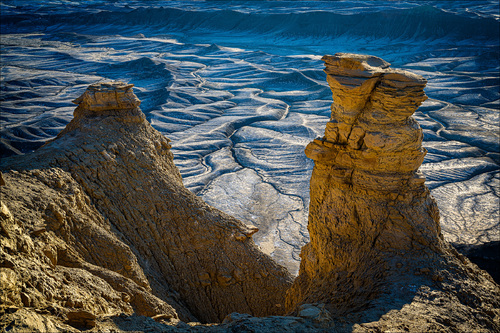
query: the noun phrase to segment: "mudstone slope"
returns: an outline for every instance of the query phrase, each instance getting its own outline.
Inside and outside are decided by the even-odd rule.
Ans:
[[[468,331],[500,331],[500,289],[490,276],[459,254],[442,239],[439,227],[439,211],[417,170],[426,154],[421,147],[422,134],[418,125],[410,116],[425,98],[423,77],[392,69],[380,58],[347,54],[325,56],[327,77],[333,93],[332,116],[322,139],[311,142],[305,153],[316,162],[311,182],[311,203],[309,221],[310,243],[303,248],[299,277],[293,283],[290,275],[255,246],[251,236],[258,231],[211,207],[184,188],[180,174],[172,162],[169,140],[153,129],[145,119],[131,85],[118,82],[94,84],[78,99],[73,120],[56,138],[32,154],[6,159],[2,163],[2,188],[0,266],[2,328],[14,331],[136,330],[141,331],[329,331],[333,332],[401,330]],[[216,326],[198,323],[222,322]]]

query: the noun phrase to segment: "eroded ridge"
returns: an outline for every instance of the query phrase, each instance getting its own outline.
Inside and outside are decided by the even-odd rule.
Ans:
[[[488,287],[469,288],[466,292],[488,298],[491,304],[498,304],[499,290],[490,277],[482,274],[476,267],[468,273],[464,265],[471,266],[444,241],[440,231],[438,207],[424,183],[425,179],[418,171],[426,152],[421,146],[423,137],[419,125],[411,116],[426,97],[424,90],[426,80],[422,77],[406,71],[393,69],[382,59],[371,56],[338,53],[333,56],[324,56],[327,78],[333,94],[332,113],[323,138],[316,139],[306,147],[306,155],[315,161],[310,187],[311,198],[309,216],[310,243],[302,248],[299,276],[288,294],[287,307],[292,312],[302,303],[324,303],[334,316],[356,318],[356,321],[373,320],[375,312],[383,313],[391,309],[400,309],[406,303],[413,306],[412,299],[423,289],[443,293],[449,284],[459,285],[472,274],[476,280],[481,276]],[[462,307],[471,306],[470,302],[460,299]],[[450,316],[438,310],[432,315]],[[393,312],[393,317],[401,316],[401,312]],[[433,305],[432,301],[425,299],[429,306]],[[392,324],[392,326],[417,324]],[[436,329],[433,323],[428,329]]]
[[[61,317],[67,317],[76,307],[94,318],[121,313],[180,318],[186,321],[219,322],[232,311],[260,316],[283,313],[285,292],[292,282],[289,273],[257,248],[251,236],[258,231],[206,204],[183,186],[181,176],[174,164],[169,140],[152,128],[139,108],[139,101],[132,90],[132,85],[118,82],[92,84],[83,95],[74,101],[78,104],[71,122],[56,138],[32,154],[2,161],[5,183],[2,187],[2,260],[15,263],[5,270],[16,282],[2,293],[2,301],[13,306],[54,307]],[[74,288],[60,288],[65,282],[65,274],[73,275]],[[19,249],[28,243],[25,253]],[[19,290],[23,291],[24,299],[17,294]],[[41,231],[29,234],[29,229]]]

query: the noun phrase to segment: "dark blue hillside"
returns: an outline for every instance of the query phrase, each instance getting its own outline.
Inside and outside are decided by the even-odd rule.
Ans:
[[[394,9],[385,11],[363,12],[358,14],[344,15],[321,10],[286,14],[246,13],[229,10],[208,11],[184,10],[173,8],[147,8],[143,7],[131,10],[110,11],[104,10],[97,12],[92,11],[74,12],[66,14],[50,15],[34,13],[21,15],[2,15],[2,30],[8,32],[30,26],[56,26],[60,24],[90,25],[97,24],[128,26],[144,25],[164,34],[174,30],[181,31],[232,32],[289,37],[338,37],[344,35],[379,38],[423,40],[445,38],[491,40],[498,40],[500,36],[500,22],[490,18],[477,19],[451,13],[427,5],[406,9]]]

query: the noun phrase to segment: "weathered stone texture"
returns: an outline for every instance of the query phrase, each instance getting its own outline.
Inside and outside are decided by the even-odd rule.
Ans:
[[[75,118],[56,138],[32,154],[2,160],[0,222],[0,329],[12,332],[76,332],[80,331],[205,332],[360,332],[405,331],[481,332],[500,331],[500,288],[488,275],[444,242],[439,228],[439,211],[418,170],[426,151],[421,147],[423,133],[411,116],[424,99],[424,78],[408,72],[390,69],[389,64],[376,57],[345,54],[324,57],[328,81],[333,93],[332,116],[323,137],[307,145],[306,154],[315,161],[311,182],[309,229],[311,240],[303,249],[299,276],[293,284],[287,271],[258,249],[251,238],[257,230],[211,207],[187,190],[173,161],[170,141],[152,128],[141,111],[131,85],[117,82],[93,84],[76,102]]]
[[[310,187],[311,198],[309,216],[310,243],[302,248],[300,273],[288,294],[287,308],[295,313],[299,304],[321,302],[337,318],[349,318],[356,322],[377,320],[376,312],[382,314],[391,309],[398,310],[404,305],[411,308],[416,319],[412,325],[402,312],[391,312],[383,318],[399,317],[400,324],[390,323],[387,328],[401,329],[405,324],[413,328],[423,324],[422,313],[418,308],[424,304],[430,309],[428,330],[440,328],[439,317],[451,318],[454,307],[463,309],[467,324],[461,328],[476,329],[482,325],[498,329],[498,314],[483,323],[473,320],[475,316],[499,305],[499,290],[490,277],[459,256],[443,239],[440,230],[438,208],[424,183],[425,179],[418,171],[426,152],[422,145],[422,131],[411,115],[426,98],[423,90],[427,81],[420,76],[406,71],[391,69],[388,63],[376,57],[341,53],[324,57],[328,82],[333,94],[332,114],[323,138],[316,139],[307,146],[306,155],[315,161]],[[431,293],[445,299],[457,299],[450,294],[450,284],[464,293],[483,300],[484,306],[474,305],[472,310],[470,301],[462,299],[449,308],[445,306],[438,310]],[[450,318],[450,325],[459,325]],[[469,279],[476,281],[473,288]]]
[[[12,211],[4,214],[1,257],[27,268],[22,272],[14,267],[1,269],[2,279],[6,284],[0,295],[8,303],[20,307],[22,303],[43,302],[38,307],[49,306],[56,295],[62,299],[55,302],[66,312],[80,307],[96,316],[123,313],[152,316],[165,314],[173,319],[178,316],[187,321],[219,322],[232,312],[247,313],[258,316],[284,313],[284,294],[291,283],[291,275],[258,249],[251,238],[256,230],[209,206],[183,186],[180,174],[173,163],[169,140],[152,128],[138,107],[139,102],[128,85],[120,83],[94,84],[75,102],[79,103],[73,120],[57,138],[29,156],[22,156],[4,162],[6,186],[2,186],[2,211]],[[35,274],[50,282],[51,299],[46,298],[44,286],[36,292]],[[72,295],[63,296],[65,273],[72,277],[76,290]],[[84,303],[85,294],[96,295],[96,304]],[[27,257],[19,257],[23,245]],[[25,231],[42,227],[38,233]],[[26,270],[31,264],[37,267],[32,271]],[[46,269],[48,277],[41,277]],[[22,300],[20,291],[26,292]]]

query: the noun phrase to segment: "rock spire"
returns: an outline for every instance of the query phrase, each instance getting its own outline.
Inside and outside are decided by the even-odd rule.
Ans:
[[[208,205],[185,188],[180,174],[174,164],[169,140],[152,128],[139,108],[139,101],[132,91],[132,85],[119,82],[93,84],[74,102],[78,104],[73,119],[57,138],[32,154],[2,161],[6,185],[2,187],[2,198],[6,204],[2,209],[6,231],[0,255],[22,264],[4,270],[18,279],[10,294],[3,293],[2,300],[16,306],[23,304],[14,291],[22,289],[31,304],[46,306],[55,298],[72,300],[57,304],[57,311],[65,316],[72,312],[76,302],[94,317],[123,312],[150,316],[163,315],[167,318],[179,317],[185,321],[219,322],[232,312],[246,313],[258,316],[283,313],[285,293],[292,281],[288,272],[259,250],[251,238],[257,230]],[[31,238],[30,264],[9,249],[17,242],[8,240],[18,233],[20,244]],[[64,271],[80,282],[79,290],[73,291],[53,286],[64,285]],[[37,289],[34,274],[42,276],[40,269],[49,271],[54,281]],[[98,292],[100,301],[93,305],[85,304],[85,296]],[[24,230],[41,228],[39,233],[25,234],[15,223],[24,224]],[[32,202],[39,202],[30,214],[22,213],[32,207]],[[35,270],[21,269],[39,261]],[[46,193],[42,202],[37,197],[40,193]],[[126,295],[113,303],[114,296]]]
[[[422,288],[443,288],[443,280],[461,279],[452,274],[460,264],[457,252],[444,242],[440,231],[438,207],[424,183],[425,179],[418,170],[426,153],[422,145],[422,130],[411,116],[426,97],[424,90],[427,81],[421,76],[402,70],[390,69],[390,64],[377,57],[339,53],[332,56],[324,56],[327,78],[333,94],[331,118],[327,124],[324,137],[316,139],[307,146],[305,154],[316,162],[311,178],[309,220],[310,243],[302,248],[300,273],[288,295],[288,309],[292,311],[302,303],[324,303],[334,317],[358,316],[356,320],[373,320],[374,312],[364,310],[377,308],[380,313],[409,303]],[[497,303],[498,299],[498,287],[493,287]],[[467,274],[461,268],[459,274]]]

